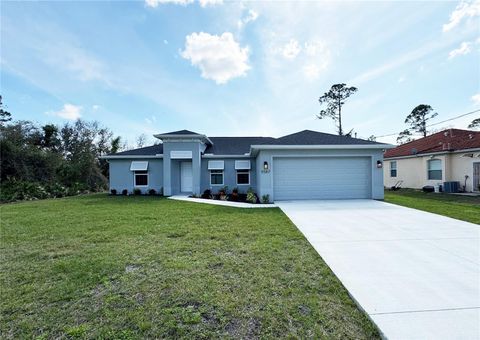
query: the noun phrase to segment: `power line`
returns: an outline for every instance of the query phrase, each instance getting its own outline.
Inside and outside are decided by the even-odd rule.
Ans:
[[[426,127],[430,127],[435,126],[441,124],[467,116],[473,114],[477,112],[480,112],[480,109],[478,109],[473,111],[453,117],[449,119],[435,123],[427,125]],[[397,132],[395,133],[393,133],[379,136],[375,136],[376,138],[380,138],[392,136],[400,134]]]

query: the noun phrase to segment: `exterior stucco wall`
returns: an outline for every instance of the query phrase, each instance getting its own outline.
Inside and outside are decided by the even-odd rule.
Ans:
[[[473,162],[480,162],[479,157],[463,157],[464,153],[454,153],[450,154],[429,156],[422,156],[411,158],[385,160],[384,173],[384,180],[386,188],[394,185],[397,181],[402,180],[402,187],[419,189],[426,185],[430,185],[441,184],[446,181],[459,181],[461,187],[465,185],[465,175],[469,175],[466,182],[466,191],[473,191]],[[442,160],[442,180],[428,180],[428,159],[438,159]],[[397,177],[390,177],[390,161],[397,161]]]
[[[213,159],[209,158],[203,158],[201,168],[202,169],[201,176],[201,192],[203,193],[204,190],[209,189],[214,193],[224,186],[228,186],[229,193],[233,188],[237,187],[240,193],[245,193],[251,187],[256,191],[256,162],[254,158],[249,158],[251,164],[250,177],[250,185],[241,185],[237,184],[236,179],[235,160],[248,160],[245,158],[228,158],[224,159],[218,158]],[[208,160],[224,160],[224,185],[210,185],[210,172],[208,169]]]
[[[474,163],[480,163],[480,158],[476,157],[462,157],[463,153],[461,154],[454,154],[450,155],[451,163],[451,170],[450,174],[449,181],[459,181],[461,186],[465,186],[465,176],[467,175],[468,177],[466,181],[466,191],[479,191],[479,187],[474,187],[473,182],[473,171]]]
[[[353,156],[357,157],[362,156],[371,158],[371,171],[372,181],[371,179],[372,191],[371,189],[373,199],[383,199],[384,197],[383,170],[376,167],[377,161],[383,161],[383,151],[380,149],[376,150],[368,149],[349,149],[327,150],[292,150],[264,150],[260,151],[256,159],[257,185],[257,192],[260,197],[264,195],[268,194],[272,200],[275,200],[273,189],[273,159],[276,157],[294,156],[303,157],[344,157]],[[263,165],[266,160],[268,162],[270,170],[266,173],[263,169]]]
[[[191,161],[188,159],[182,160],[174,159],[170,159],[171,151],[192,151],[192,173],[193,177],[192,194],[200,194],[201,162],[201,151],[203,148],[203,143],[192,141],[169,141],[163,143],[164,163],[163,161],[164,177],[164,195],[168,196],[180,193],[180,161]]]
[[[141,187],[142,193],[147,193],[149,189],[154,189],[158,192],[163,188],[163,163],[162,159],[142,159],[136,158],[134,159],[121,159],[109,160],[109,183],[110,189],[116,189],[118,195],[125,189],[132,193],[134,189],[134,172],[130,171],[131,161],[149,161],[148,170],[148,187]]]

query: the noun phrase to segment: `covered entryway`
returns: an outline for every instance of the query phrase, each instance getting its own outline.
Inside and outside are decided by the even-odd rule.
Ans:
[[[273,159],[273,184],[274,200],[331,199],[350,199],[371,198],[372,177],[371,172],[372,162],[370,157],[281,157]]]

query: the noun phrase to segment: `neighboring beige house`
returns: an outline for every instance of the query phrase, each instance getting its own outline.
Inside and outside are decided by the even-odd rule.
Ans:
[[[384,186],[391,187],[400,181],[404,181],[401,186],[405,188],[421,188],[426,185],[434,185],[457,180],[460,184],[460,188],[468,192],[480,192],[480,132],[456,129],[448,129],[414,141],[407,143],[386,151],[384,155]]]

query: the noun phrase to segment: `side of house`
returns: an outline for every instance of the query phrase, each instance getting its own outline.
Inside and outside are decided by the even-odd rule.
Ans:
[[[384,182],[386,187],[390,187],[401,181],[402,187],[419,189],[426,185],[440,185],[446,182],[459,182],[461,188],[468,192],[480,191],[480,132],[456,129],[449,129],[403,145],[385,152]]]

